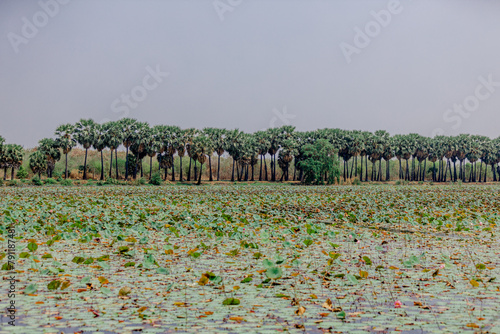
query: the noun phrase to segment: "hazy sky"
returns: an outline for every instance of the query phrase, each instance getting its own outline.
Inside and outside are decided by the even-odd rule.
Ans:
[[[57,125],[86,118],[102,121],[131,117],[154,124],[167,124],[198,128],[209,127],[239,128],[247,132],[290,123],[300,130],[310,130],[324,127],[369,130],[386,129],[392,134],[416,132],[424,135],[474,133],[497,137],[500,133],[500,1],[462,0],[445,1],[275,0],[0,0],[0,134],[9,142],[34,147],[39,139],[52,136]]]

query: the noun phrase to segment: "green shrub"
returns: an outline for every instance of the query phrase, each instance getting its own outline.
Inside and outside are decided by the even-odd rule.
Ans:
[[[304,174],[304,178],[303,180],[305,184],[324,184],[324,177],[326,174],[326,182],[329,184],[333,184],[335,180],[339,180],[340,174],[339,163],[337,157],[334,153],[334,146],[324,139],[321,139],[312,144],[305,145],[302,152],[305,159],[298,163],[298,167],[302,169]]]
[[[21,179],[22,180],[27,178],[28,176],[28,171],[21,165],[17,173],[17,178]]]
[[[16,180],[11,180],[8,182],[8,186],[18,186],[19,184],[20,183]]]
[[[146,184],[146,180],[143,178],[139,178],[135,181],[135,185],[144,185]]]
[[[149,182],[150,184],[159,186],[160,185],[162,184],[162,178],[159,172],[156,172],[152,174],[151,179]]]
[[[43,184],[42,180],[38,177],[40,176],[34,176],[31,180],[34,185],[38,186],[42,186]]]
[[[351,183],[354,185],[359,186],[357,185],[362,185],[362,183],[358,178],[354,178],[353,182]]]
[[[100,180],[96,182],[97,187],[98,186],[102,186],[105,185],[105,182]]]
[[[120,181],[116,179],[112,178],[107,178],[104,183],[104,184],[111,185],[116,185],[120,184]]]
[[[55,169],[52,173],[52,178],[57,179],[63,178],[62,177],[64,173],[60,171],[55,171]]]
[[[73,182],[69,179],[65,179],[61,181],[60,184],[64,186],[72,186],[73,184]]]
[[[52,178],[48,178],[45,180],[45,184],[54,185],[52,184],[57,184],[57,181]]]

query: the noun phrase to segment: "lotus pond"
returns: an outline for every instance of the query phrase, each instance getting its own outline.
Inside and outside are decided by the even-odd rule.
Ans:
[[[2,292],[0,296],[2,315],[0,333],[139,333],[199,332],[210,333],[249,331],[260,333],[282,331],[315,333],[332,332],[337,333],[401,331],[409,333],[474,332],[500,333],[500,187],[491,185],[402,186],[384,185],[309,187],[286,185],[231,185],[200,186],[122,186],[0,188]],[[6,309],[12,299],[8,296],[10,276],[15,276],[16,327],[10,326]]]

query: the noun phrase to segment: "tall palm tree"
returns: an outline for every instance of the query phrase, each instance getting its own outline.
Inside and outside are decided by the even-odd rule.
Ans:
[[[102,124],[95,123],[95,128],[93,132],[92,145],[100,154],[101,166],[100,180],[104,180],[104,166],[103,151],[107,146],[107,132],[106,127]]]
[[[269,137],[266,131],[259,131],[254,134],[254,135],[256,139],[258,149],[258,153],[260,156],[260,164],[259,181],[263,181],[263,172],[264,174],[264,180],[268,182],[268,176],[266,159],[265,157],[269,150],[270,150],[270,146]]]
[[[172,143],[175,149],[176,150],[180,160],[179,162],[180,166],[180,173],[179,177],[181,182],[183,181],[183,171],[182,164],[183,158],[186,152],[186,148],[187,136],[186,131],[184,130],[179,129],[176,134],[175,139],[176,140]]]
[[[137,137],[137,120],[129,118],[123,118],[118,121],[118,125],[121,131],[122,135],[122,143],[126,150],[125,176],[125,180],[128,180],[129,166],[129,154],[128,154],[130,146],[134,143]]]
[[[68,154],[76,144],[76,141],[74,137],[74,133],[75,129],[74,125],[70,124],[64,124],[57,127],[55,133],[57,137],[58,146],[62,149],[63,153],[65,156],[65,179],[69,178],[68,177]]]
[[[141,177],[143,177],[143,168],[142,166],[143,158],[147,156],[146,148],[149,139],[152,135],[151,131],[152,131],[147,122],[136,122],[136,132],[135,139],[133,143],[130,148],[135,157],[135,164],[133,167],[133,178],[135,179],[137,175],[138,170],[140,169]]]
[[[198,178],[197,185],[201,185],[202,171],[202,167],[206,160],[207,156],[213,152],[214,148],[212,143],[209,137],[202,133],[195,136],[190,144],[190,148],[191,156],[197,160],[200,164],[200,169]]]
[[[77,124],[76,122],[75,129],[76,139],[79,144],[82,145],[85,150],[85,157],[83,169],[83,179],[86,180],[87,178],[87,161],[88,149],[93,145],[92,141],[94,137],[94,133],[96,124],[92,119],[81,119]]]
[[[203,128],[203,132],[210,140],[215,151],[218,155],[218,164],[217,179],[219,182],[220,161],[220,157],[224,152],[224,142],[225,130],[217,128]],[[211,160],[212,154],[208,154],[209,166],[209,181],[213,181],[212,168]]]
[[[118,163],[118,156],[117,149],[123,141],[122,130],[121,125],[117,122],[111,121],[103,124],[104,140],[105,144],[110,150],[110,160],[109,177],[112,178],[113,156],[113,150],[115,153],[115,178],[119,180]]]
[[[4,168],[4,181],[6,178],[7,168],[11,168],[11,180],[15,179],[14,178],[14,171],[21,166],[23,159],[23,148],[21,145],[13,144],[8,144],[3,146],[3,150],[2,154],[1,163]]]

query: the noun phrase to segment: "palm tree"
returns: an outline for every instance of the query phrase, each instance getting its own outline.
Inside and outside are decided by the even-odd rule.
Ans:
[[[151,129],[148,124],[149,123],[143,122],[136,122],[136,130],[135,139],[130,148],[135,157],[135,164],[133,169],[133,178],[136,179],[138,169],[140,169],[141,177],[143,177],[143,171],[142,162],[144,157],[147,156],[146,148],[149,139],[152,135]]]
[[[96,123],[95,126],[93,133],[92,144],[94,148],[95,149],[100,153],[101,167],[100,180],[104,180],[104,166],[103,151],[107,146],[107,133],[106,128],[104,125]]]
[[[137,129],[137,120],[129,118],[123,118],[118,121],[118,125],[122,134],[122,138],[121,136],[123,146],[126,148],[126,153],[125,176],[125,180],[128,180],[129,166],[129,154],[128,154],[130,146],[135,142],[137,135],[136,131]]]
[[[76,122],[75,129],[76,139],[79,144],[82,145],[85,150],[85,157],[83,169],[83,179],[86,180],[87,178],[87,161],[88,149],[93,145],[92,141],[94,137],[94,133],[96,124],[92,119],[81,119],[77,124]]]
[[[268,133],[264,131],[259,131],[254,134],[254,137],[255,135],[258,151],[259,156],[260,154],[260,166],[259,181],[263,181],[263,172],[264,172],[264,177],[265,181],[268,181],[268,176],[266,159],[265,157],[267,153],[270,149],[270,145]],[[264,171],[263,171],[263,167],[264,167]]]
[[[219,181],[220,163],[220,157],[224,152],[224,148],[225,130],[217,128],[203,128],[203,132],[210,140],[215,151],[218,155],[218,164],[217,177],[217,181]],[[213,181],[211,160],[212,154],[208,154],[209,164],[209,181]]]
[[[151,180],[152,174],[152,164],[153,158],[157,153],[161,144],[161,134],[158,132],[159,128],[155,127],[153,127],[150,131],[148,136],[145,141],[145,153],[150,157],[150,161],[149,180]]]
[[[187,140],[186,135],[186,131],[184,130],[179,129],[176,133],[175,137],[175,141],[173,141],[173,146],[177,152],[178,155],[180,159],[180,180],[182,183],[183,179],[183,175],[182,162],[184,156],[186,152],[186,142]]]
[[[7,168],[11,168],[11,180],[15,179],[14,178],[14,171],[21,166],[23,159],[23,148],[21,145],[13,144],[8,144],[3,146],[2,156],[0,164],[4,167],[4,181],[6,178]]]
[[[62,149],[65,156],[65,179],[69,178],[68,177],[68,154],[76,144],[76,140],[73,137],[75,128],[73,124],[64,124],[57,127],[55,133],[57,137],[58,146]]]
[[[185,129],[183,132],[183,137],[186,149],[187,152],[190,159],[189,160],[189,165],[188,170],[187,181],[191,181],[191,166],[193,159],[195,162],[194,171],[195,181],[196,179],[197,174],[196,165],[196,155],[195,157],[196,152],[192,152],[191,150],[191,146],[193,142],[194,138],[197,134],[198,130],[194,128],[188,128],[190,129]]]
[[[227,131],[227,133],[224,150],[228,152],[228,153],[232,158],[232,170],[231,181],[234,182],[235,162],[239,159],[240,155],[241,137],[243,136],[243,132],[242,132],[237,129]]]
[[[382,152],[382,157],[386,162],[386,181],[390,181],[390,162],[395,155],[394,145],[394,141],[393,137],[388,137],[385,142],[384,145],[383,154]]]
[[[269,144],[269,148],[268,153],[270,154],[271,158],[271,181],[275,181],[276,179],[276,154],[278,151],[280,147],[280,134],[281,132],[279,128],[271,128],[266,130]]]
[[[117,155],[118,157],[117,149],[123,141],[122,131],[121,126],[118,122],[110,121],[103,125],[104,140],[106,147],[110,148],[110,160],[109,177],[112,178],[113,155],[113,151],[115,151],[115,178],[119,180],[118,164],[118,160]]]
[[[200,134],[194,137],[190,145],[191,156],[197,160],[200,164],[200,168],[197,185],[201,185],[202,169],[204,163],[205,163],[207,155],[211,154],[214,149],[213,145],[209,137],[204,134]]]
[[[47,167],[47,175],[50,179],[52,177],[52,173],[55,167],[56,162],[60,160],[61,156],[61,153],[58,145],[58,141],[49,138],[45,138],[40,140],[38,150],[39,151],[46,155]]]

